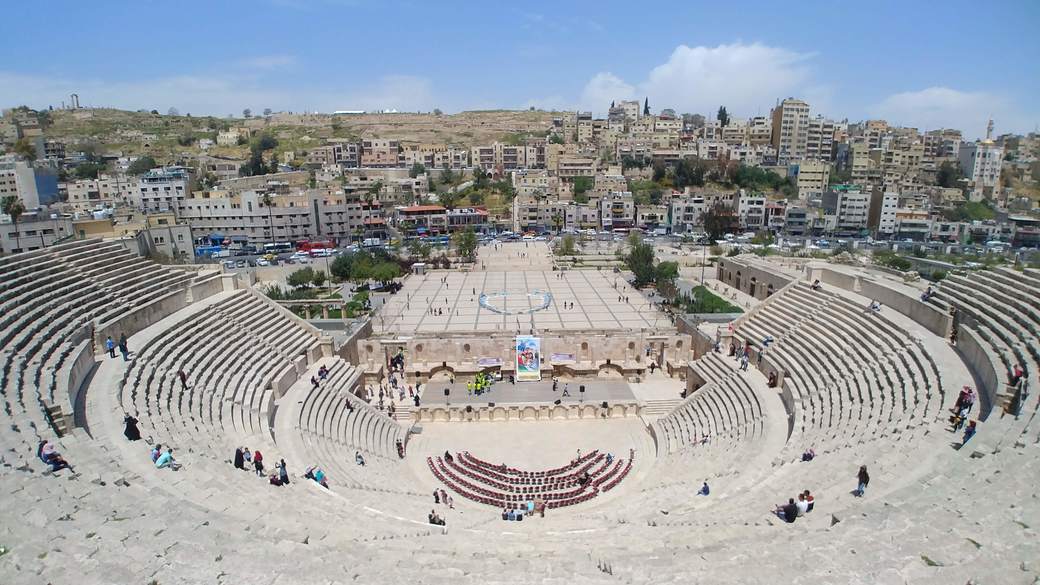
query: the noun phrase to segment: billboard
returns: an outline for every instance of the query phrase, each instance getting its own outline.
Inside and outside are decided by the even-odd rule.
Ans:
[[[516,381],[540,381],[541,360],[540,343],[540,338],[528,336],[518,336],[516,339]]]

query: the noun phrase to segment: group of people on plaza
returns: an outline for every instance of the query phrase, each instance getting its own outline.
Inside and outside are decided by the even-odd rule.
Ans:
[[[968,386],[964,386],[960,392],[954,406],[951,410],[952,415],[950,418],[951,428],[951,432],[958,432],[967,423],[960,447],[962,447],[976,434],[977,421],[968,419],[976,401],[976,395],[974,390]]]
[[[475,375],[474,380],[466,383],[467,393],[470,396],[476,395],[479,396],[490,390],[494,382],[494,378],[487,374],[480,372]]]

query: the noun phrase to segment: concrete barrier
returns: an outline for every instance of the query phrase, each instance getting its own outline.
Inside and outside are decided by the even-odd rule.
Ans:
[[[998,404],[998,396],[1004,377],[1003,372],[997,372],[995,364],[999,363],[999,359],[989,346],[971,329],[962,324],[958,326],[957,351],[968,366],[980,384],[978,389],[979,401],[979,410],[978,419],[983,422],[987,419],[994,405]],[[960,389],[952,389],[955,393]]]
[[[579,403],[555,405],[534,404],[526,403],[491,407],[487,405],[463,405],[419,407],[412,412],[415,423],[432,422],[544,421],[549,420],[567,420],[609,418],[622,418],[639,415],[641,408],[637,402],[625,402],[623,403],[610,403],[606,410],[598,403]],[[467,411],[467,406],[473,407]]]

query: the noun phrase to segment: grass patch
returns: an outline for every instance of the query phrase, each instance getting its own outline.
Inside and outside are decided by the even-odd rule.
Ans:
[[[697,286],[691,290],[690,294],[681,296],[677,301],[686,313],[741,313],[744,311],[739,307],[734,305],[723,298],[715,294],[704,286]]]

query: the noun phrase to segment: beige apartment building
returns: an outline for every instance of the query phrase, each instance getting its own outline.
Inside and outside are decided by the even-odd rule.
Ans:
[[[772,110],[772,146],[777,152],[780,162],[800,160],[806,159],[809,128],[809,104],[801,100],[788,97]]]
[[[398,140],[388,139],[364,139],[361,144],[361,166],[372,168],[384,168],[397,167],[399,163],[400,143]]]
[[[207,193],[198,193],[183,201],[178,214],[182,222],[187,222],[199,236],[218,232],[230,238],[241,238],[251,244],[261,244],[269,242],[292,242],[302,239],[327,239],[345,241],[359,237],[364,233],[366,218],[370,217],[373,206],[341,192],[311,190],[292,194],[275,194],[270,208],[263,206],[263,193],[251,191],[214,197]]]
[[[799,199],[803,201],[812,199],[819,200],[824,192],[828,187],[830,175],[830,164],[826,162],[817,160],[806,160],[797,164],[797,186]]]
[[[108,175],[102,174],[96,179],[88,179],[72,181],[66,184],[68,209],[73,212],[87,212],[104,208],[113,208],[130,206],[135,204],[137,182],[122,175]]]

